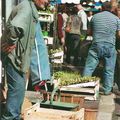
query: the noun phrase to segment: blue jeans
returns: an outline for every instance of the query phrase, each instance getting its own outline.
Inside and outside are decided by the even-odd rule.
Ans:
[[[43,37],[41,30],[40,23],[37,23],[36,28],[35,44],[35,45],[32,50],[31,60],[30,65],[30,73],[31,77],[32,85],[34,85],[38,83],[43,80],[49,80],[51,79],[50,68],[48,53],[46,45],[44,40]]]
[[[115,81],[118,87],[119,92],[120,90],[120,52],[118,50],[117,55],[116,66],[115,77]]]
[[[85,66],[83,73],[83,76],[92,76],[92,74],[97,66],[99,62],[100,59],[103,59],[104,63],[104,69],[103,80],[104,78],[103,82],[103,86],[105,94],[109,93],[112,89],[114,77],[115,66],[116,60],[116,53],[115,46],[109,43],[104,42],[100,42],[98,43],[93,43],[88,53],[88,55]]]
[[[24,74],[19,72],[15,69],[14,69],[13,65],[9,62],[7,65],[6,69],[7,79],[8,90],[7,95],[6,105],[4,113],[2,116],[1,120],[20,120],[21,107],[24,99],[25,91],[25,76]]]

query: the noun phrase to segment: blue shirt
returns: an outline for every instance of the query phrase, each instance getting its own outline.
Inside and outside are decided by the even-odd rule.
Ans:
[[[118,17],[111,13],[107,11],[102,11],[104,12],[101,12],[97,14],[94,15],[92,19],[90,25],[91,30],[92,28],[93,34],[93,42],[101,42],[101,41],[110,43],[114,45],[115,45],[116,35],[116,31],[119,30],[120,30],[120,21]]]

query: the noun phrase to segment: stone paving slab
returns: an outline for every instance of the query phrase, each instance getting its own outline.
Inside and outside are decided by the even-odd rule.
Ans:
[[[106,96],[102,95],[100,99],[100,105],[115,105],[114,101],[115,95],[113,94],[109,95]]]
[[[97,120],[112,120],[112,114],[111,113],[99,112],[98,111]]]
[[[114,100],[115,96],[116,95],[112,94],[107,96],[101,95],[100,100],[99,107],[98,111],[97,120],[112,120],[113,116],[113,113],[115,109],[115,104]]]
[[[100,105],[99,107],[99,111],[105,112],[108,113],[112,113],[115,109],[115,105]]]
[[[120,116],[117,116],[115,110],[114,113],[112,115],[112,119],[110,120],[120,120]]]

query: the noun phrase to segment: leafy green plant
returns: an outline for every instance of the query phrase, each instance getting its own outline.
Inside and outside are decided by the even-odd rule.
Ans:
[[[63,51],[62,48],[57,48],[59,49],[51,49],[49,50],[49,54],[53,54],[56,53]]]
[[[81,41],[85,40],[85,35],[82,35],[81,33],[80,38]]]
[[[101,79],[97,77],[87,77],[89,76],[85,77],[81,77],[80,73],[76,72],[71,72],[73,71],[69,72],[71,71],[57,71],[59,72],[55,72],[54,75],[54,79],[60,79],[60,85],[63,86],[74,84],[81,83],[85,82],[83,83],[87,82],[96,81]]]

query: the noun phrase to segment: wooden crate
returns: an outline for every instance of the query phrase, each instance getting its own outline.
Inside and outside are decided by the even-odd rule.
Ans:
[[[31,107],[32,107],[32,105],[31,101],[27,98],[25,96],[23,103],[21,111],[21,114],[24,114],[25,110]]]
[[[93,101],[86,100],[83,107],[85,108],[85,120],[97,120],[97,115],[99,107],[99,103],[100,101],[99,100]]]
[[[63,92],[67,92],[68,94],[68,92],[72,94],[78,94],[85,97],[85,99],[90,100],[97,100],[99,97],[99,88],[100,84],[99,83],[99,79],[98,81],[85,83],[75,84],[67,86],[65,86],[61,87],[61,91]]]
[[[26,111],[24,115],[24,120],[84,120],[84,108],[81,108],[79,111],[75,112],[60,110],[51,109],[41,108],[40,109],[39,104],[36,104],[34,105],[28,109],[26,109]]]
[[[29,99],[31,101],[29,102],[36,103],[39,101],[40,103],[43,99],[43,94],[39,92],[33,91],[26,91],[25,93],[25,97]]]
[[[97,115],[98,111],[97,109],[85,109],[85,120],[96,120],[97,119]]]
[[[80,105],[80,109],[84,104],[84,99],[85,101],[84,97],[76,94],[65,93],[61,93],[61,97],[60,100],[61,102],[72,103],[76,103]],[[58,98],[58,97],[57,92],[54,98],[57,102]],[[48,93],[47,99],[50,100],[51,93]]]

